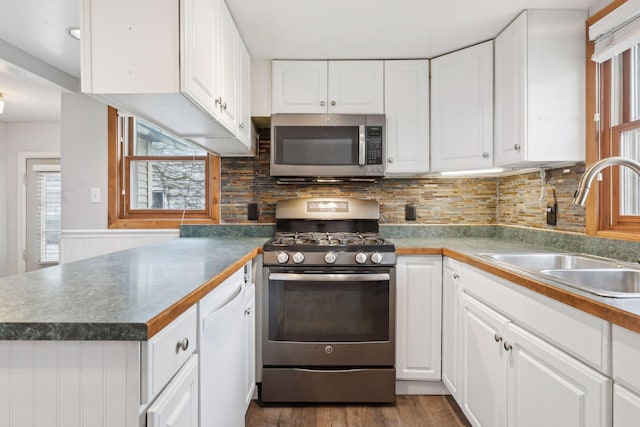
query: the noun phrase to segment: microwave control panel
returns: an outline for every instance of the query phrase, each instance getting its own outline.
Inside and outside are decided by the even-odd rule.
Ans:
[[[383,139],[383,126],[366,126],[366,160],[367,170],[372,170],[368,167],[379,165],[382,169],[383,161],[382,143]]]

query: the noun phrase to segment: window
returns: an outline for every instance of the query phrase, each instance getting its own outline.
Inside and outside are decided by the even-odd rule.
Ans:
[[[182,223],[217,223],[219,216],[219,158],[190,142],[176,137],[153,125],[137,118],[120,114],[114,108],[109,108],[109,227],[114,228],[176,228]]]
[[[39,255],[38,260],[39,264],[57,264],[59,261],[61,229],[61,175],[59,165],[48,167],[50,165],[39,165],[38,169],[35,171],[37,175],[37,218],[38,250]]]
[[[588,92],[587,99],[593,99],[592,105],[588,105],[587,117],[598,116],[600,122],[594,122],[594,132],[588,133],[587,148],[587,162],[591,163],[604,157],[621,156],[640,161],[640,44],[640,20],[625,14],[624,1],[622,6],[610,13],[599,16],[597,21],[591,18],[588,22],[591,41],[596,40],[590,46],[594,56],[587,59]],[[597,196],[592,196],[587,206],[587,233],[640,241],[640,177],[627,168],[613,167],[602,171],[602,181],[597,184]]]

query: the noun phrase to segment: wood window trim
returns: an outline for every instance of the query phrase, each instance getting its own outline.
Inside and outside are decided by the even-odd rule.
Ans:
[[[110,106],[107,113],[108,129],[108,229],[125,229],[129,228],[138,229],[179,228],[181,224],[220,224],[220,158],[211,154],[204,156],[205,166],[208,170],[209,179],[205,184],[205,194],[208,194],[208,205],[205,210],[193,212],[185,212],[183,218],[183,211],[163,211],[141,210],[134,212],[127,212],[127,197],[122,194],[122,188],[126,185],[122,176],[121,172],[128,162],[121,153],[121,147],[118,141],[118,111]],[[130,141],[134,131],[132,125],[129,129]],[[143,159],[145,156],[134,156],[138,159]]]
[[[589,41],[588,32],[588,27],[603,18],[628,0],[614,0],[600,11],[590,17],[586,22],[586,117],[586,165],[592,164],[600,159],[614,155],[613,132],[604,130],[610,130],[610,105],[602,99],[610,99],[610,86],[602,83],[611,77],[611,68],[609,63],[601,65],[600,76],[601,94],[597,93],[597,64],[590,59],[594,52],[595,43]],[[617,173],[618,167],[603,169],[603,181],[594,183],[585,206],[585,233],[589,235],[607,238],[635,241],[640,241],[640,222],[631,225],[623,223],[613,228],[609,225],[612,221],[611,202],[611,193],[605,189],[611,188],[611,173]],[[590,118],[596,117],[598,103],[601,107],[600,114],[600,125],[603,130],[599,136],[598,123]],[[628,113],[624,110],[623,116]]]

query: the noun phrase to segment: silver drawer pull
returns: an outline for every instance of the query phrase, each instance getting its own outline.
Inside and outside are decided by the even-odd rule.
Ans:
[[[505,341],[503,344],[504,349],[507,351],[513,350],[512,349],[512,344],[509,343]]]
[[[497,342],[501,342],[503,340],[502,336],[497,333],[495,333],[494,336],[494,340]]]
[[[176,346],[176,353],[177,353],[181,350],[185,351],[187,350],[189,345],[189,341],[188,338],[185,337],[183,340],[179,341],[178,342]]]

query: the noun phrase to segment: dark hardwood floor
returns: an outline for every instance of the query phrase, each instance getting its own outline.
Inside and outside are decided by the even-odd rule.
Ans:
[[[468,422],[455,402],[450,396],[397,396],[395,405],[372,404],[354,405],[347,404],[325,405],[316,404],[306,405],[299,404],[283,405],[262,405],[254,401],[250,405],[246,417],[246,427],[284,426],[289,427],[446,427],[471,426]]]

